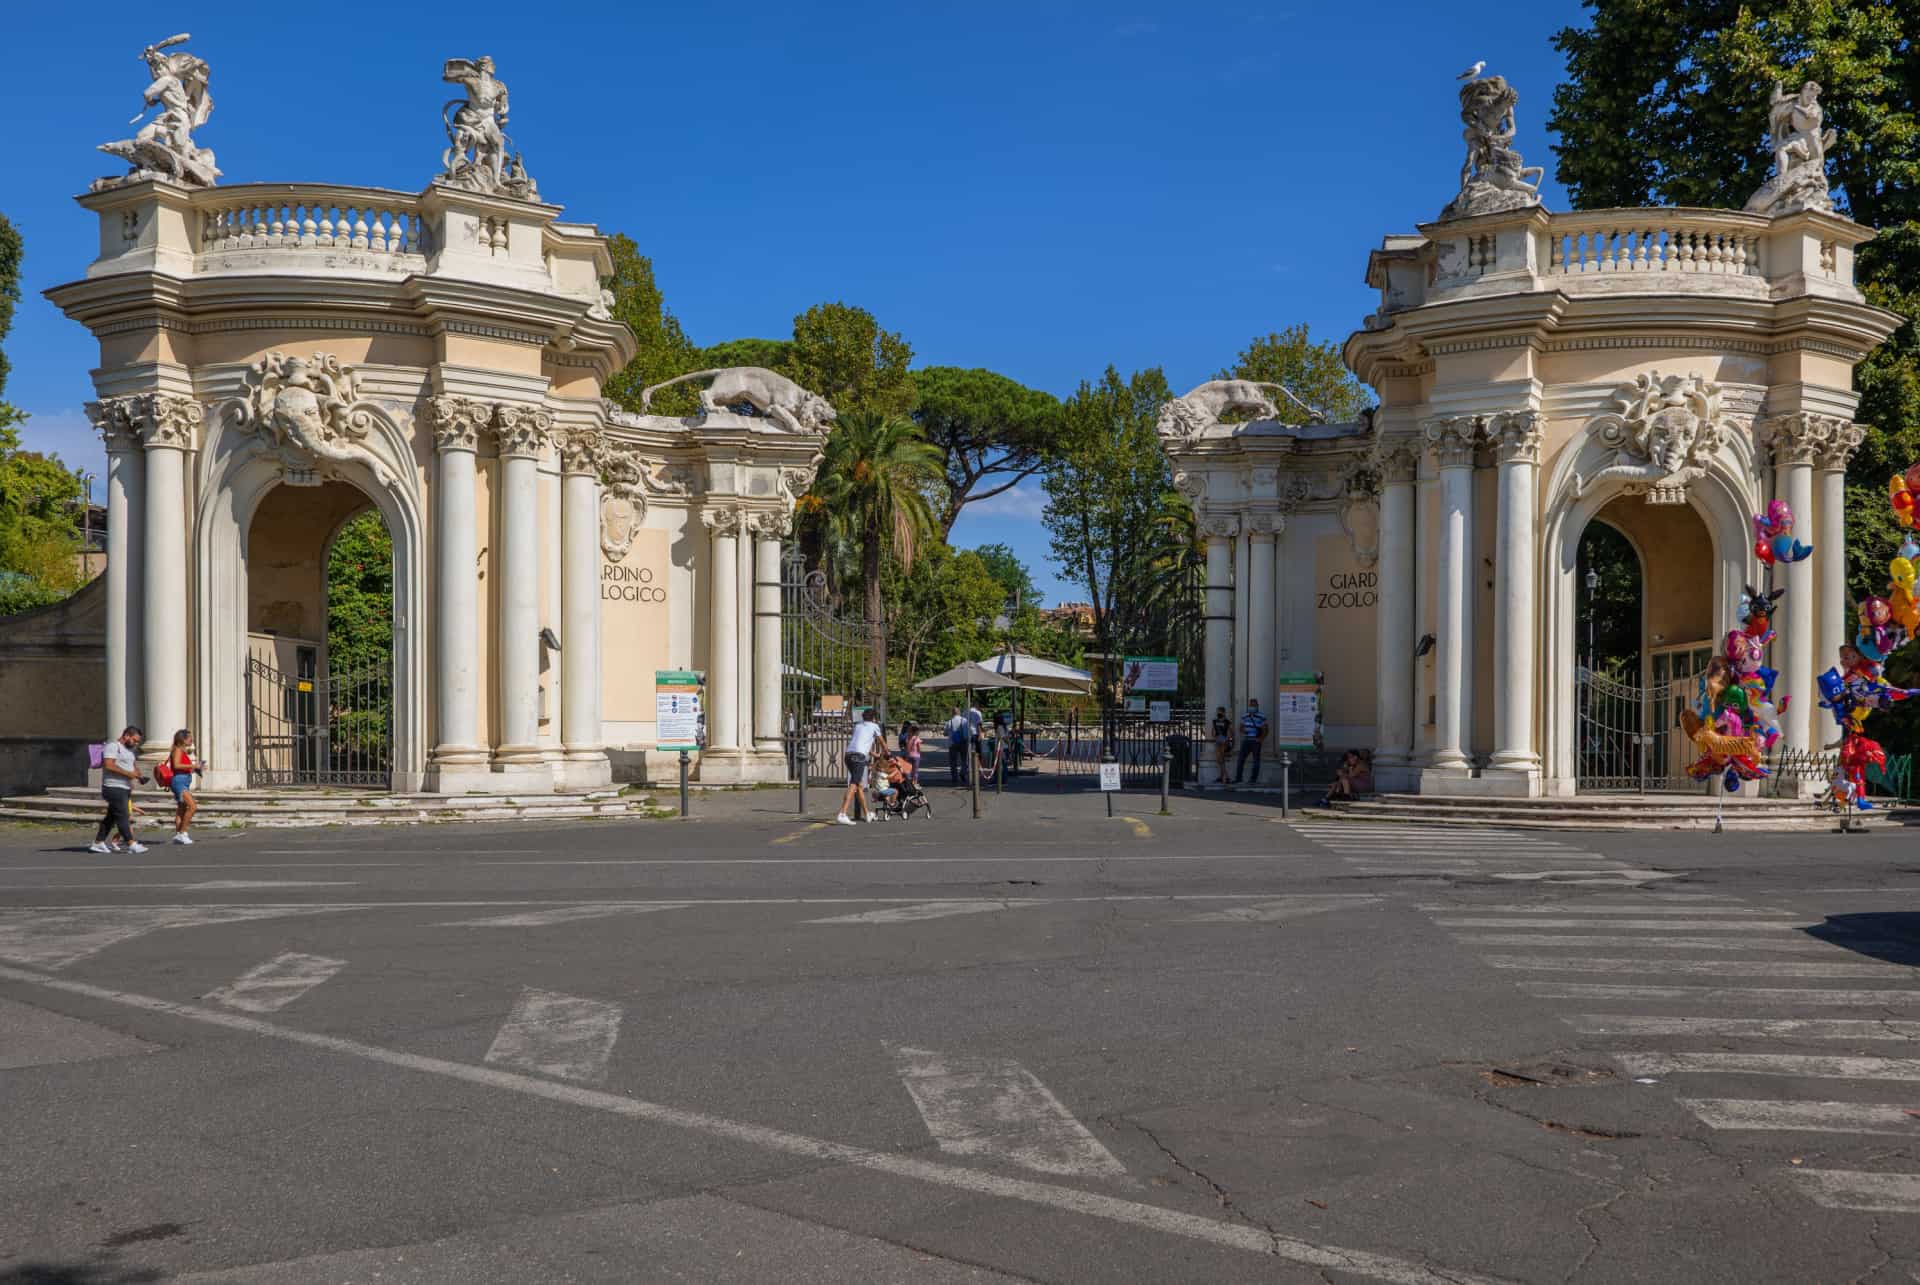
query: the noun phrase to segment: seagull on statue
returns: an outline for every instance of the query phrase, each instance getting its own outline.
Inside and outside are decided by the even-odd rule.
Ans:
[[[1485,60],[1480,60],[1457,77],[1458,80],[1467,80],[1479,76],[1486,65]]]

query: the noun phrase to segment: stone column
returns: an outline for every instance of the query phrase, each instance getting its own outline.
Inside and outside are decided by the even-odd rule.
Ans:
[[[1811,560],[1774,567],[1771,587],[1786,589],[1784,621],[1775,616],[1779,634],[1776,703],[1783,693],[1794,698],[1780,714],[1783,739],[1788,748],[1810,750],[1811,725],[1810,714],[1816,703],[1816,606]],[[1794,511],[1796,527],[1813,513],[1813,462],[1826,443],[1833,423],[1823,417],[1798,412],[1771,420],[1768,438],[1775,467],[1775,497],[1786,501]]]
[[[779,755],[784,769],[782,714],[781,564],[782,542],[792,529],[792,517],[786,512],[764,512],[753,515],[755,562],[753,640],[753,748],[762,755]]]
[[[1377,702],[1375,769],[1404,770],[1412,761],[1415,709],[1414,662],[1415,632],[1415,480],[1418,458],[1413,448],[1403,443],[1383,450],[1380,457],[1381,486],[1378,581],[1376,698]]]
[[[136,426],[130,415],[132,398],[118,398],[87,404],[86,412],[103,438],[107,452],[106,614],[107,724],[103,730],[108,738],[117,737],[126,726],[144,716],[140,667],[132,661],[129,644],[141,636],[139,618],[143,589],[139,572],[145,519],[144,498],[145,463]]]
[[[539,602],[540,549],[538,521],[538,460],[551,441],[552,417],[543,407],[502,404],[496,414],[496,437],[500,457],[499,490],[500,513],[495,655],[499,738],[492,760],[495,773],[543,778],[551,785],[551,773],[538,744]]]
[[[490,425],[494,409],[488,404],[458,396],[435,396],[427,404],[427,419],[434,432],[438,469],[433,495],[435,566],[434,748],[431,754],[427,786],[431,792],[457,793],[486,784],[488,749],[481,739],[478,723],[479,662],[478,547],[476,500],[476,456],[479,433]]]
[[[1473,458],[1478,428],[1477,416],[1455,416],[1429,422],[1425,435],[1435,455],[1441,482],[1440,541],[1437,578],[1436,717],[1433,769],[1464,774],[1471,769],[1466,740],[1466,721],[1472,714],[1471,667],[1467,653],[1472,578],[1470,565],[1473,495]]]
[[[1815,674],[1838,663],[1838,647],[1851,639],[1853,618],[1847,609],[1845,538],[1845,468],[1864,437],[1863,430],[1850,422],[1835,425],[1816,461],[1819,496],[1813,561],[1818,585],[1818,649],[1814,662]],[[1796,513],[1796,532],[1808,520]]]
[[[1206,565],[1204,667],[1206,716],[1210,721],[1216,708],[1225,706],[1234,717],[1232,652],[1236,592],[1232,577],[1234,545],[1240,529],[1239,515],[1231,513],[1207,514],[1202,524],[1206,542]]]
[[[1247,604],[1248,616],[1248,648],[1247,699],[1259,701],[1261,710],[1270,720],[1273,716],[1276,643],[1275,599],[1276,579],[1276,540],[1285,523],[1281,514],[1257,512],[1249,515],[1248,522],[1251,543]],[[1272,756],[1263,754],[1263,775]],[[1229,711],[1237,719],[1239,711]]]
[[[189,532],[186,489],[187,461],[197,446],[198,431],[204,419],[204,408],[191,397],[155,393],[139,395],[137,413],[146,450],[142,571],[143,633],[134,641],[144,657],[145,733],[143,756],[158,757],[169,747],[174,731],[187,725],[188,671],[190,654],[187,552],[194,546]]]
[[[583,430],[566,433],[558,438],[562,475],[562,509],[560,702],[564,784],[577,787],[604,784],[612,779],[602,739],[602,693],[600,563],[600,485],[602,438],[598,432]]]
[[[706,722],[708,739],[701,763],[702,780],[734,779],[739,755],[738,734],[738,554],[737,549],[743,514],[733,509],[703,512],[702,520],[710,532],[708,661]]]
[[[1537,777],[1541,760],[1533,745],[1537,623],[1535,559],[1537,471],[1541,437],[1539,417],[1532,411],[1496,414],[1487,430],[1498,457],[1498,485],[1494,662],[1495,688],[1495,742],[1490,768],[1528,778]]]
[[[757,689],[755,670],[755,595],[754,591],[755,563],[753,519],[758,515],[742,511],[740,537],[736,541],[736,582],[738,631],[736,637],[735,671],[737,678],[736,744],[748,751],[752,749]]]

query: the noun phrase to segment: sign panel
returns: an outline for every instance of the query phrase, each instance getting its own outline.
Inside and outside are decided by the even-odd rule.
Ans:
[[[1163,700],[1149,701],[1149,721],[1155,723],[1165,723],[1170,721],[1171,702]]]
[[[702,701],[703,675],[696,671],[674,670],[657,670],[654,677],[656,706],[657,748],[664,751],[700,750],[704,732]]]
[[[1314,673],[1284,673],[1277,676],[1279,680],[1271,720],[1273,747],[1279,749],[1315,749],[1322,744],[1321,675]]]
[[[1178,661],[1172,657],[1124,657],[1123,662],[1123,687],[1125,691],[1174,692],[1178,690]]]
[[[1146,702],[1144,697],[1129,697],[1125,699],[1124,711],[1130,713],[1137,713],[1144,712],[1146,708]]]
[[[1099,787],[1102,792],[1121,790],[1121,766],[1117,763],[1103,763],[1099,765]]]

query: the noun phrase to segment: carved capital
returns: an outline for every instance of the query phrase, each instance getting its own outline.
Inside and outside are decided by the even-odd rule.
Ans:
[[[1812,465],[1818,455],[1827,448],[1835,429],[1843,425],[1845,421],[1808,412],[1795,412],[1771,417],[1763,421],[1756,436],[1769,449],[1774,466]]]
[[[102,435],[109,451],[128,451],[138,445],[150,449],[195,450],[198,445],[199,430],[205,420],[205,408],[193,397],[155,392],[121,396],[87,404],[87,412]]]
[[[1173,475],[1174,488],[1191,502],[1196,502],[1207,492],[1207,479],[1204,473],[1189,472],[1184,470],[1176,470]]]
[[[1278,536],[1284,531],[1286,524],[1286,516],[1276,512],[1256,512],[1248,515],[1247,524],[1250,534],[1257,539],[1271,539]]]
[[[1489,419],[1486,426],[1486,434],[1495,451],[1498,464],[1535,464],[1539,462],[1542,433],[1539,413],[1531,411],[1500,412]]]
[[[480,432],[491,423],[494,407],[490,404],[463,396],[439,395],[427,399],[423,419],[433,433],[437,451],[476,451]]]
[[[731,509],[705,510],[701,515],[702,522],[714,538],[733,538],[740,534],[743,524],[743,515],[740,511]]]
[[[551,413],[542,407],[522,405],[502,404],[496,410],[495,435],[501,457],[538,458],[553,441],[553,421]]]
[[[604,436],[596,430],[575,429],[556,432],[554,438],[559,451],[562,475],[588,475],[598,477],[603,463],[604,449]]]
[[[752,533],[760,539],[784,539],[791,534],[793,526],[791,514],[784,511],[760,510],[747,515],[747,524]]]
[[[1418,467],[1418,449],[1410,442],[1401,442],[1391,445],[1382,444],[1377,453],[1377,468],[1383,484],[1410,484],[1416,479]]]
[[[132,396],[121,396],[85,403],[84,409],[97,432],[101,435],[108,453],[129,453],[140,449],[141,440]]]
[[[1205,536],[1209,539],[1225,540],[1237,537],[1241,528],[1240,514],[1231,512],[1207,514],[1200,524]]]
[[[1816,467],[1822,470],[1845,471],[1851,458],[1864,439],[1864,430],[1860,425],[1848,422],[1840,422],[1835,425],[1825,445],[1816,458]]]
[[[1437,417],[1426,421],[1423,427],[1423,435],[1440,468],[1472,467],[1481,424],[1480,417],[1471,415]]]

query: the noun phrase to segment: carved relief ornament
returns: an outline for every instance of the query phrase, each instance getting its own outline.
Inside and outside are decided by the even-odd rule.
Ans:
[[[1848,422],[1838,422],[1832,431],[1824,448],[1816,457],[1816,466],[1823,470],[1844,471],[1855,452],[1864,440],[1864,429],[1859,425]]]
[[[538,458],[552,440],[553,417],[544,407],[502,404],[496,410],[495,434],[501,457]]]
[[[597,475],[601,469],[604,450],[604,437],[599,431],[588,429],[557,430],[554,437],[559,453],[563,475]]]
[[[641,482],[645,470],[637,454],[632,450],[603,440],[599,455],[602,490],[600,505],[601,549],[608,561],[615,563],[622,561],[630,549],[646,518],[647,502]]]
[[[793,527],[792,516],[789,512],[770,510],[759,510],[748,515],[748,526],[755,535],[763,539],[784,539],[791,534]]]
[[[744,513],[734,509],[706,510],[701,515],[701,521],[714,537],[735,537],[739,535],[743,526]]]
[[[1644,494],[1649,504],[1684,503],[1688,485],[1701,477],[1733,426],[1723,409],[1721,386],[1696,374],[1663,376],[1651,370],[1620,386],[1614,397],[1615,409],[1592,420],[1587,431],[1602,446],[1613,451],[1613,462],[1589,477],[1575,477],[1574,494],[1580,497],[1596,484],[1620,482],[1626,494]]]
[[[1758,426],[1757,438],[1769,448],[1775,465],[1810,465],[1834,447],[1836,434],[1853,427],[1845,419],[1805,412],[1796,412],[1770,417]]]
[[[199,402],[191,397],[161,393],[141,393],[108,398],[86,404],[85,409],[109,452],[128,452],[145,446],[190,450],[196,447],[199,427],[204,421],[205,411]]]
[[[367,443],[377,408],[360,395],[356,374],[329,353],[315,353],[309,359],[276,351],[268,353],[246,371],[243,394],[226,402],[222,409],[223,422],[238,432],[252,434],[280,460],[283,480],[290,485],[316,485],[339,464],[358,463],[370,469],[383,486],[392,482],[389,471]]]
[[[437,395],[427,399],[424,417],[434,436],[436,451],[477,451],[480,432],[492,424],[493,405],[471,398],[453,395]]]

